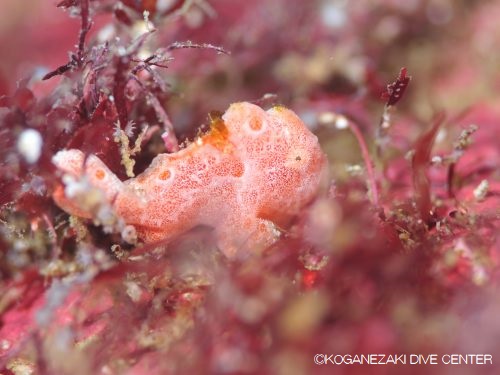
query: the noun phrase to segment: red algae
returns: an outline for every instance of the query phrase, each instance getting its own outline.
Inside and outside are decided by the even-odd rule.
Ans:
[[[3,0],[0,18],[0,334],[0,374],[287,374],[498,373],[499,257],[500,151],[498,134],[498,21],[500,2],[398,1],[206,0],[201,1],[67,0],[57,2]],[[361,356],[371,356],[373,363],[352,361]],[[390,363],[390,358],[406,358],[406,362]]]

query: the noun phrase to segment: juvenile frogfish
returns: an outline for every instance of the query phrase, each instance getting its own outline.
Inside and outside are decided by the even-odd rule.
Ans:
[[[241,251],[257,251],[270,245],[279,237],[280,231],[276,228],[286,228],[301,209],[315,198],[325,179],[327,160],[319,145],[317,138],[291,110],[278,106],[266,111],[255,105],[245,102],[232,104],[222,117],[213,121],[208,132],[178,152],[158,155],[144,172],[136,177],[122,182],[100,159],[93,155],[86,157],[83,152],[75,149],[58,151],[52,161],[63,173],[75,178],[86,177],[92,187],[100,189],[113,209],[127,224],[135,227],[139,239],[146,243],[157,241],[167,242],[199,225],[209,226],[213,228],[218,247],[228,258]],[[67,188],[61,186],[55,190],[53,197],[57,205],[70,214],[90,219],[94,215],[68,196]]]

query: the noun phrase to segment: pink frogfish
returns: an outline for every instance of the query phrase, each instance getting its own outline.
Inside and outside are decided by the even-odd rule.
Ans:
[[[79,179],[85,176],[91,186],[100,190],[110,206],[125,223],[134,227],[139,239],[145,243],[160,241],[166,243],[200,225],[212,227],[218,248],[230,258],[241,251],[257,251],[274,243],[280,234],[279,228],[286,228],[297,214],[316,197],[326,177],[327,160],[319,145],[317,138],[291,110],[278,106],[266,111],[255,105],[245,102],[232,104],[222,117],[213,121],[209,131],[178,152],[158,155],[147,169],[137,177],[122,181],[98,158],[93,155],[86,157],[82,151],[74,149],[58,151],[52,161],[64,175]],[[91,219],[94,214],[68,194],[68,189],[61,185],[55,190],[53,197],[57,205],[70,214],[84,218]]]

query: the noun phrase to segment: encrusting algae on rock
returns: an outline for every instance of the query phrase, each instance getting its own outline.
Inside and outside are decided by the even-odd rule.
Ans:
[[[210,131],[185,148],[175,153],[158,155],[142,174],[122,182],[94,155],[86,157],[83,152],[74,149],[59,151],[52,160],[60,170],[74,178],[86,177],[92,186],[102,190],[103,198],[126,223],[135,227],[139,238],[144,242],[167,241],[199,225],[214,227],[218,246],[225,255],[232,256],[239,250],[254,251],[271,245],[279,235],[278,227],[286,227],[294,216],[317,195],[326,174],[327,160],[319,145],[318,140],[292,111],[282,107],[275,107],[266,111],[253,104],[244,102],[231,105],[222,118],[213,120]],[[59,186],[54,193],[54,199],[59,206],[70,214],[92,219],[94,214],[88,207],[82,207],[68,192],[68,186]]]

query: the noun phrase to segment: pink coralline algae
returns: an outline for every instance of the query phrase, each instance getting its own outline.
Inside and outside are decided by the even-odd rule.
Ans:
[[[266,112],[256,105],[243,102],[233,104],[222,117],[213,120],[210,131],[177,153],[158,155],[147,170],[135,178],[122,182],[95,156],[86,157],[83,152],[74,149],[61,151],[52,159],[59,169],[74,178],[79,179],[86,176],[92,186],[100,189],[116,213],[128,223],[136,228],[139,238],[147,242],[164,240],[168,241],[198,225],[214,226],[219,247],[227,256],[234,255],[239,248],[249,250],[267,248],[279,235],[279,228],[287,226],[295,214],[315,197],[325,174],[326,158],[319,146],[317,139],[293,112],[283,107],[274,107]],[[69,213],[86,218],[93,218],[92,207],[78,199],[69,182],[64,189],[62,185],[55,191],[54,198],[58,205]]]

